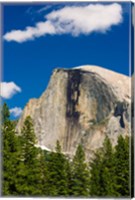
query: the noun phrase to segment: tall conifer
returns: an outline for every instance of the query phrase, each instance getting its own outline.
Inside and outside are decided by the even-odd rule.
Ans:
[[[121,134],[118,138],[118,142],[115,148],[116,149],[115,156],[115,168],[117,179],[117,191],[121,197],[129,197],[130,193],[130,188],[129,190],[130,185],[129,180],[129,148],[129,137],[123,138]]]
[[[59,141],[57,141],[56,148],[56,152],[51,153],[48,163],[48,178],[47,182],[48,186],[48,195],[51,196],[67,196],[68,194],[68,175],[67,170],[68,162],[66,158],[62,153],[61,151],[61,147]]]
[[[8,107],[5,103],[3,106],[2,113],[2,128],[1,126],[2,132],[2,139],[3,143],[2,147],[3,151],[2,153],[3,159],[2,165],[3,163],[3,185],[2,189],[3,195],[16,195],[17,193],[17,188],[16,183],[18,178],[16,174],[17,172],[17,167],[19,163],[20,152],[19,149],[19,141],[17,136],[16,135],[14,123],[9,119],[10,115],[9,112]]]
[[[89,173],[85,159],[85,154],[82,145],[79,144],[75,155],[73,159],[72,166],[72,178],[71,182],[72,188],[71,195],[75,197],[85,197],[89,196]]]
[[[20,170],[18,175],[19,177],[18,186],[18,190],[21,196],[22,195],[28,196],[33,195],[38,195],[41,193],[40,188],[40,175],[39,177],[40,171],[38,157],[38,153],[39,153],[38,149],[35,146],[36,142],[36,138],[33,126],[32,120],[30,116],[29,116],[25,119],[24,124],[22,129],[21,138],[20,136],[21,142],[21,158],[20,156],[21,162],[19,168]]]

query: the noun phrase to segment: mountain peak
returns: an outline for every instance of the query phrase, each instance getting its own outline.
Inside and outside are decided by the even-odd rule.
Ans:
[[[87,158],[91,157],[94,150],[102,146],[105,136],[108,135],[112,141],[113,144],[116,144],[118,135],[120,134],[127,135],[129,131],[129,124],[130,122],[129,115],[131,103],[130,84],[131,84],[130,77],[96,66],[85,65],[69,69],[55,69],[52,75],[48,86],[46,90],[39,99],[29,101],[25,108],[16,128],[20,131],[27,115],[31,116],[33,120],[35,132],[40,146],[44,146],[51,150],[55,150],[56,141],[59,140],[62,147],[62,151],[67,153],[73,155],[79,143],[83,144]]]

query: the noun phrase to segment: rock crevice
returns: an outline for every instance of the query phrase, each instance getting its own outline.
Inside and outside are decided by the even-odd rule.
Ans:
[[[52,75],[48,86],[46,90],[39,99],[30,100],[26,106],[20,119],[17,125],[17,130],[20,132],[24,121],[27,115],[31,116],[34,123],[34,127],[38,141],[38,145],[45,146],[51,150],[55,150],[56,141],[59,140],[62,147],[63,152],[73,155],[75,152],[76,148],[79,143],[83,143],[87,158],[91,157],[91,152],[100,147],[101,146],[106,135],[108,135],[115,145],[119,134],[127,135],[129,131],[130,120],[129,120],[131,104],[130,83],[130,78],[126,76],[110,71],[100,67],[92,66],[82,66],[77,68],[67,69],[55,69]]]

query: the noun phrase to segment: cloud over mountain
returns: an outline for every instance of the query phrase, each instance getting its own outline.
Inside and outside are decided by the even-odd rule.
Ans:
[[[19,107],[16,107],[12,108],[9,110],[11,114],[15,117],[17,117],[21,115],[22,111],[23,110]]]
[[[23,30],[12,30],[4,35],[4,39],[7,41],[14,41],[20,43],[24,42],[28,40],[33,40],[36,38],[47,35],[47,34],[51,35],[70,34],[75,37],[79,36],[81,34],[88,35],[94,32],[97,32],[104,33],[110,29],[113,25],[117,25],[122,22],[122,7],[118,3],[114,3],[112,4],[107,5],[95,4],[89,4],[85,6],[66,6],[60,9],[53,11],[52,11],[46,15],[45,16],[45,21],[36,23],[35,26],[28,26]]]
[[[21,88],[18,86],[13,82],[1,82],[0,85],[0,96],[5,99],[9,99],[18,92],[21,92]]]

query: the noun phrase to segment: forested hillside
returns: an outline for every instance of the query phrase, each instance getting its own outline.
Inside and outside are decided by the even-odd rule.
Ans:
[[[10,119],[10,114],[7,105],[4,103],[2,111],[2,130],[3,152],[2,150],[3,159],[2,166],[3,166],[2,195],[7,196],[32,196],[69,197],[67,196],[76,197],[126,197],[130,196],[129,172],[130,172],[129,166],[130,154],[129,137],[125,137],[125,138],[119,135],[117,145],[113,147],[108,137],[105,138],[103,146],[95,152],[93,159],[86,163],[83,147],[80,143],[72,160],[65,155],[61,152],[61,145],[59,141],[57,141],[55,151],[51,152],[46,151],[39,148],[35,147],[37,141],[34,130],[32,120],[30,116],[26,118],[20,135],[17,134],[15,129],[16,123]]]

